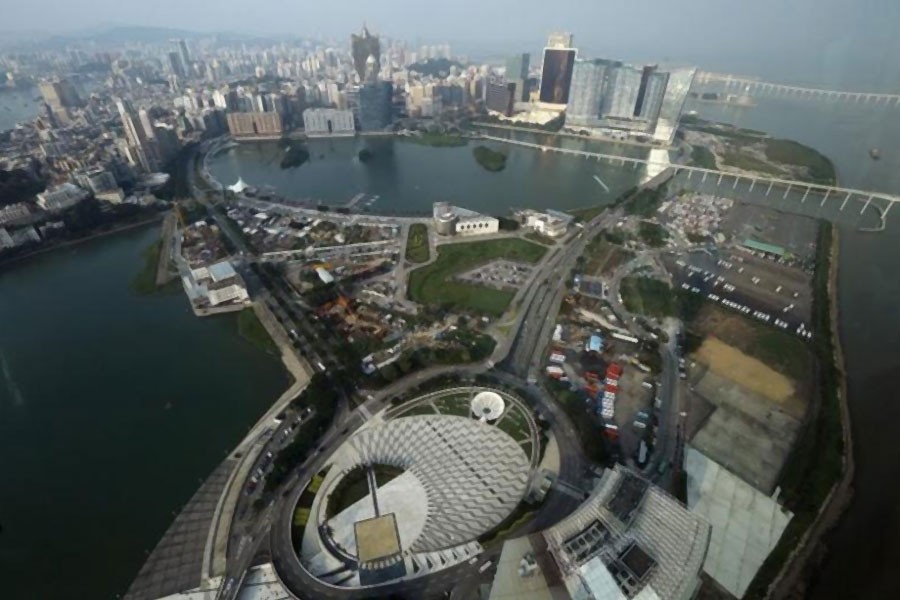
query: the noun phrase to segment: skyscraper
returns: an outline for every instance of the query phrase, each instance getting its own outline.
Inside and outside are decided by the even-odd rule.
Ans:
[[[656,127],[653,135],[656,140],[671,142],[673,138],[689,91],[696,71],[694,67],[678,68],[669,70],[669,75]]]
[[[351,34],[351,53],[355,69],[360,79],[364,81],[366,74],[367,61],[369,56],[373,56],[377,64],[380,64],[380,47],[379,38],[370,34],[364,25],[361,34]]]
[[[669,76],[668,73],[659,71],[656,65],[644,67],[638,100],[635,109],[635,116],[647,122],[650,128],[654,128],[660,112]]]
[[[572,41],[572,34],[552,33],[548,41],[548,45],[544,50],[539,99],[543,103],[558,105],[564,105],[568,103],[569,92],[577,50],[571,47]]]
[[[54,117],[55,117],[64,124],[70,123],[71,117],[68,109],[76,107],[80,105],[80,99],[72,83],[66,79],[58,79],[58,80],[39,82],[39,89],[44,100]]]
[[[361,131],[380,131],[390,126],[392,119],[392,102],[393,88],[391,82],[385,81],[369,81],[359,88],[359,122]]]
[[[171,40],[174,45],[174,53],[177,58],[177,62],[180,63],[180,73],[175,73],[182,77],[190,76],[192,72],[192,64],[191,57],[184,39]],[[170,52],[170,61],[172,60]]]
[[[121,118],[129,152],[129,159],[132,164],[140,167],[147,172],[155,171],[159,167],[155,147],[147,137],[141,124],[138,115],[131,104],[126,99],[118,99],[116,104]]]
[[[510,82],[505,84],[495,83],[490,83],[487,85],[485,103],[487,109],[491,111],[497,112],[505,116],[511,116],[515,99],[516,87],[515,83]]]
[[[630,120],[634,118],[643,73],[642,69],[629,65],[619,65],[614,69],[607,81],[608,91],[604,96],[601,115],[612,119]]]
[[[515,101],[526,101],[528,91],[526,88],[530,63],[530,55],[527,53],[521,53],[508,58],[506,62],[506,82],[515,84]]]
[[[603,97],[606,92],[605,81],[615,64],[601,59],[593,60],[577,60],[574,66],[573,74],[565,120],[567,126],[575,126],[592,127],[598,124]]]

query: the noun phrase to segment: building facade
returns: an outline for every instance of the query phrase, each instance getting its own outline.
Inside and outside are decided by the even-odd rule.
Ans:
[[[527,52],[521,54],[517,54],[507,59],[506,66],[506,81],[515,85],[515,102],[526,101],[528,93],[528,74],[530,66],[530,56]]]
[[[247,112],[245,113],[229,113],[227,116],[228,127],[232,136],[237,137],[280,137],[283,133],[283,123],[281,115],[275,112]]]
[[[368,82],[359,88],[359,123],[361,131],[383,131],[392,124],[392,109],[393,87],[391,82],[383,81]]]
[[[488,83],[486,90],[485,105],[488,110],[508,117],[512,115],[516,92],[516,84],[511,82],[502,84],[498,83]]]
[[[318,108],[314,109],[306,109],[303,113],[304,128],[307,136],[352,135],[355,133],[355,125],[352,111],[333,109]]]
[[[355,70],[361,80],[365,80],[367,65],[367,61],[370,56],[374,57],[376,63],[380,63],[380,45],[379,38],[370,34],[365,25],[360,34],[351,34],[351,53]]]

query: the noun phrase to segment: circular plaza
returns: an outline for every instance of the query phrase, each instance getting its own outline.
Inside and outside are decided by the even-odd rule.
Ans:
[[[291,521],[292,562],[320,584],[351,591],[413,580],[464,563],[482,552],[481,540],[503,528],[529,493],[540,452],[541,435],[529,408],[518,398],[505,391],[474,386],[445,389],[420,396],[380,412],[333,451],[332,455],[296,498]]]

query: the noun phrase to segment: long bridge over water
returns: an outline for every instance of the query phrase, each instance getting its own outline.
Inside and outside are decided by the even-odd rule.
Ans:
[[[686,179],[704,183],[711,179],[715,180],[717,191],[723,183],[731,185],[730,190],[737,190],[740,183],[745,188],[740,191],[752,192],[756,188],[765,189],[765,198],[781,193],[781,200],[787,200],[790,192],[801,193],[800,204],[814,198],[819,200],[821,208],[829,201],[839,202],[839,211],[843,212],[851,201],[862,205],[859,213],[861,217],[870,207],[879,213],[880,225],[872,230],[879,231],[884,229],[888,213],[893,205],[900,201],[900,196],[880,192],[876,192],[745,173],[718,170],[688,165],[672,163],[667,159],[642,158],[552,146],[548,146],[509,138],[483,135],[483,139],[536,149],[545,152],[552,152],[586,158],[614,165],[629,166],[635,169],[641,166],[654,167],[661,171],[670,169],[675,177],[685,172]]]
[[[879,93],[829,89],[768,82],[747,76],[698,71],[694,78],[694,84],[702,84],[719,83],[724,85],[726,91],[733,90],[749,95],[755,95],[766,94],[774,96],[788,96],[811,99],[819,99],[868,103],[875,105],[900,106],[900,94],[892,93]]]

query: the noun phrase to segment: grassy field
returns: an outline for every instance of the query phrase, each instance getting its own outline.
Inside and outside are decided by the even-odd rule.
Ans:
[[[156,281],[156,276],[161,250],[161,241],[157,241],[143,251],[142,256],[144,263],[139,271],[132,281],[130,286],[133,291],[138,294],[143,295],[151,294],[157,290]]]
[[[836,182],[835,170],[832,161],[816,150],[792,140],[778,139],[768,139],[766,145],[766,157],[773,161],[786,164],[806,167],[810,178],[813,182],[825,184],[832,184]]]
[[[420,223],[416,223],[410,226],[406,249],[406,259],[414,263],[423,263],[429,261],[430,254],[427,225]]]
[[[260,321],[252,308],[247,308],[238,313],[238,331],[241,336],[259,349],[269,354],[278,355],[278,348],[263,325]]]
[[[675,296],[672,289],[663,281],[642,277],[626,277],[621,282],[620,290],[623,304],[630,312],[659,318],[674,315],[676,310]]]
[[[411,300],[424,304],[442,305],[458,309],[466,309],[497,316],[503,313],[515,293],[455,281],[453,277],[457,274],[493,260],[502,258],[507,260],[535,263],[541,259],[547,251],[545,247],[519,239],[499,239],[479,242],[449,244],[438,247],[438,259],[429,265],[415,269],[410,273],[409,294]]]
[[[783,177],[784,173],[768,163],[759,159],[752,155],[736,150],[729,149],[723,152],[722,159],[725,165],[759,173],[779,177]]]
[[[523,236],[528,240],[547,246],[552,246],[556,244],[556,242],[554,239],[535,231],[528,233]]]
[[[516,406],[510,406],[496,425],[500,429],[517,441],[521,441],[530,437],[530,429],[528,425],[527,416],[523,414],[521,409]]]
[[[691,327],[703,336],[714,335],[725,343],[768,365],[776,371],[798,382],[804,382],[809,379],[811,370],[811,357],[809,349],[806,344],[794,335],[726,310],[711,303],[705,303]]]
[[[709,149],[703,146],[696,146],[692,146],[691,159],[691,163],[695,166],[708,169],[717,169],[718,167],[716,163],[715,156]]]
[[[640,221],[638,232],[641,239],[645,244],[651,247],[661,247],[665,245],[669,237],[665,228],[658,224],[648,221]]]

